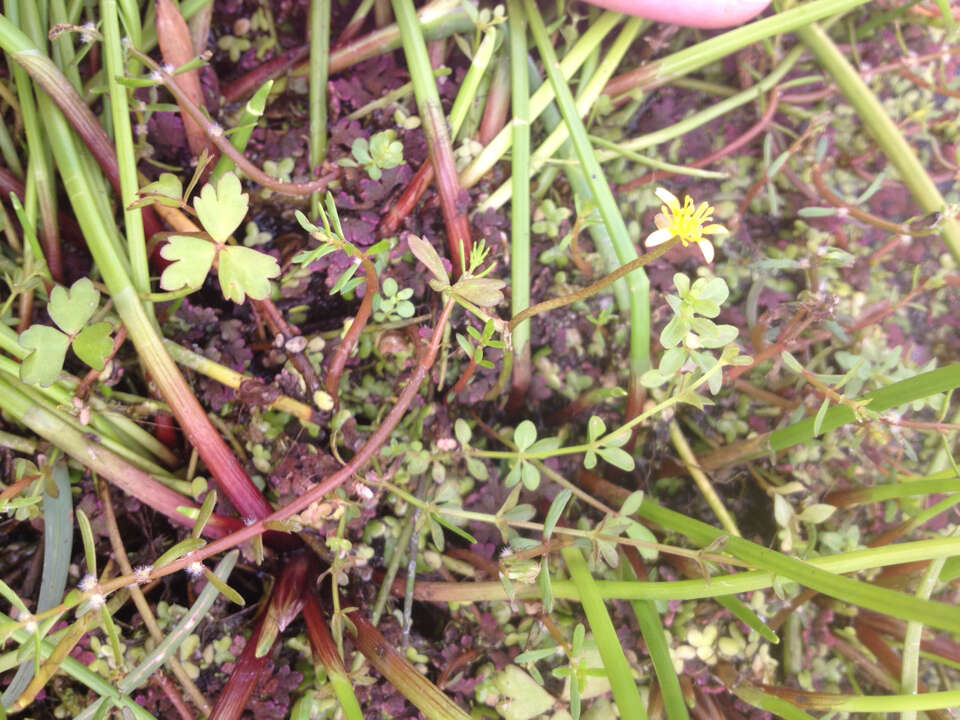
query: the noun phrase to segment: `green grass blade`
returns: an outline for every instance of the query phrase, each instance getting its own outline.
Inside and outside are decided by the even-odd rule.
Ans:
[[[199,594],[195,602],[175,626],[146,658],[119,681],[117,685],[117,692],[127,696],[148,681],[151,675],[159,669],[178,649],[189,636],[202,619],[206,617],[213,603],[220,594],[212,583],[208,583]],[[214,575],[222,581],[226,582],[238,558],[238,552],[234,550],[224,556],[213,571]],[[108,700],[106,696],[88,706],[75,720],[87,720],[97,713]]]
[[[644,501],[637,514],[662,526],[682,533],[699,545],[706,546],[713,542],[723,540],[725,552],[757,568],[791,580],[841,601],[904,619],[922,621],[932,626],[960,633],[960,608],[943,603],[920,600],[910,595],[830,573],[813,565],[740,538],[731,536],[706,524],[660,506],[650,501]]]
[[[883,412],[895,407],[960,387],[960,363],[956,363],[894,383],[865,394],[857,399],[858,403],[868,402],[867,409],[874,412]],[[770,450],[778,451],[810,440],[814,437],[813,430],[815,418],[809,417],[789,426],[772,432],[769,439]],[[820,428],[823,433],[857,421],[853,411],[848,405],[835,405],[827,411]]]
[[[68,469],[64,462],[57,462],[52,469],[52,478],[59,494],[54,498],[44,491],[43,500],[44,538],[44,557],[40,590],[37,605],[37,612],[48,610],[61,602],[66,585],[73,544],[72,499]],[[18,698],[34,675],[33,662],[27,661],[22,664],[0,699],[0,705],[9,706]]]
[[[530,136],[529,79],[526,66],[527,54],[527,23],[520,0],[508,0],[510,74],[513,118],[512,131],[511,188],[512,192],[511,215],[511,315],[515,316],[529,306],[531,277],[530,258]],[[513,368],[513,390],[519,394],[513,400],[519,401],[525,394],[530,382],[530,346],[531,322],[523,322],[512,330],[515,357]]]
[[[685,720],[689,715],[679,682],[664,634],[664,629],[655,603],[650,600],[634,600],[631,605],[656,673],[668,720]],[[626,569],[625,573],[632,573],[632,569]],[[624,567],[630,568],[625,562]]]
[[[317,168],[325,159],[327,151],[327,113],[326,92],[329,69],[330,27],[330,16],[331,4],[330,0],[311,0],[309,12],[310,59],[309,68],[309,137],[310,165],[311,169]],[[312,216],[319,216],[320,192],[311,195]]]
[[[581,602],[603,662],[621,718],[629,718],[643,720],[647,717],[646,712],[634,679],[632,670],[624,654],[611,619],[606,609],[603,599],[579,549],[572,546],[566,546],[561,551],[572,579],[578,590]]]

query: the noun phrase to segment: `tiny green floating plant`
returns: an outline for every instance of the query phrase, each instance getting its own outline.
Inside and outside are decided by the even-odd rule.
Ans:
[[[404,162],[402,143],[396,139],[395,130],[389,129],[374,134],[369,140],[361,137],[354,140],[351,147],[352,158],[342,158],[338,161],[341,166],[350,167],[363,167],[371,180],[379,180],[382,176],[382,171],[396,167]]]

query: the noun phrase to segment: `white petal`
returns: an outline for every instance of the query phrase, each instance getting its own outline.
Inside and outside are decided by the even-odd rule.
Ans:
[[[729,234],[729,232],[725,226],[718,224],[709,224],[701,229],[702,234]]]
[[[672,238],[672,233],[669,229],[664,228],[653,232],[646,239],[645,243],[648,248],[665,243]]]
[[[665,204],[672,209],[680,207],[679,201],[674,195],[664,188],[659,187],[654,190],[657,197]]]
[[[700,240],[698,245],[705,259],[706,263],[712,263],[715,255],[714,247],[709,240]]]

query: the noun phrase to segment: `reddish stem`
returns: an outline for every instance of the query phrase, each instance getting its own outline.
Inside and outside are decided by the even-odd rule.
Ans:
[[[285,73],[309,54],[309,44],[304,44],[286,51],[261,64],[224,87],[221,92],[224,103],[228,104],[242,99],[252,94],[267,81],[275,78]]]
[[[194,717],[189,708],[176,688],[163,670],[159,670],[153,676],[154,680],[171,703],[181,720],[194,720]]]
[[[466,367],[457,381],[447,394],[446,399],[447,403],[452,402],[455,397],[465,388],[475,371],[477,364],[473,356],[471,356]]]
[[[457,171],[455,165],[445,117],[440,107],[428,102],[421,109],[424,131],[433,168],[448,240],[449,257],[453,266],[455,279],[461,275],[464,269],[462,261],[469,258],[472,246],[469,223],[465,210],[460,204],[459,197],[461,190]]]
[[[110,139],[96,117],[72,85],[47,58],[16,53],[14,58],[30,75],[33,80],[44,90],[63,113],[68,122],[81,138],[103,171],[116,193],[121,196],[120,178],[114,144]],[[159,220],[149,207],[145,207],[140,210],[147,238],[162,230]]]
[[[364,270],[366,281],[365,293],[357,313],[350,327],[338,347],[330,363],[324,385],[326,392],[338,403],[338,397],[339,381],[351,352],[356,344],[371,314],[373,299],[378,289],[378,281],[375,267],[367,257],[361,255],[360,260]]]
[[[313,593],[307,593],[304,599],[303,613],[314,662],[322,664],[329,674],[332,673],[347,674],[336,645],[329,630],[327,621]]]
[[[444,331],[454,306],[454,301],[447,301],[441,312],[429,343],[394,405],[381,424],[347,464],[337,471],[315,484],[307,491],[283,507],[264,518],[248,525],[225,537],[212,541],[201,549],[155,570],[151,575],[151,579],[162,577],[183,569],[191,563],[230,549],[265,532],[267,528],[266,523],[280,523],[318,501],[359,472],[381,448],[407,411],[414,398],[419,394],[420,385],[427,376],[436,359],[442,340]],[[106,593],[110,588],[104,587]]]
[[[23,182],[5,168],[0,167],[0,194],[6,200],[12,192],[22,203],[25,198],[25,190]],[[75,219],[66,213],[59,211],[57,219],[58,225],[63,235],[82,242],[82,233]],[[48,258],[47,263],[55,280],[62,283],[63,279],[54,274]]]
[[[237,661],[229,678],[209,716],[210,720],[234,720],[240,718],[257,683],[265,675],[273,646],[280,634],[298,614],[309,591],[307,576],[311,563],[307,556],[300,554],[284,566],[268,602],[267,610],[261,617]],[[256,650],[264,633],[269,633],[273,639],[268,650],[257,658]]]
[[[510,106],[510,89],[509,60],[505,55],[498,62],[488,93],[484,111],[478,131],[478,142],[485,146],[500,132],[505,125]]]
[[[422,195],[430,185],[433,180],[434,174],[432,165],[428,160],[419,169],[390,210],[382,217],[378,226],[378,237],[388,237],[395,234],[404,218],[411,213]]]
[[[356,631],[354,641],[357,647],[375,669],[382,675],[427,717],[469,717],[435,685],[413,667],[387,639],[356,610],[348,615]]]

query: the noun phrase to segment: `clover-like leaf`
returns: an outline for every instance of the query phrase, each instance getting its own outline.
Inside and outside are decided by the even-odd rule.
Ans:
[[[462,418],[457,418],[454,424],[454,435],[463,448],[469,446],[472,435],[472,430],[467,421]]]
[[[657,543],[657,539],[653,533],[646,527],[637,522],[633,521],[626,527],[626,535],[631,539],[653,544]],[[656,560],[658,556],[658,549],[649,547],[636,547],[645,561],[651,562]]]
[[[113,341],[110,335],[112,329],[109,322],[98,322],[83,329],[73,338],[72,347],[75,354],[88,365],[98,371],[103,371],[106,360],[113,348]]]
[[[597,456],[594,450],[590,449],[585,452],[583,462],[584,467],[589,470],[593,469],[596,465],[597,461]]]
[[[351,145],[351,153],[356,162],[362,165],[371,163],[372,159],[369,150],[369,142],[364,138],[356,138]]]
[[[185,287],[199,288],[210,271],[216,251],[216,246],[202,238],[177,235],[171,237],[161,250],[161,257],[173,262],[161,274],[160,285],[164,290],[171,291]]]
[[[19,335],[19,343],[32,352],[23,359],[20,368],[20,377],[23,382],[29,384],[38,384],[44,387],[51,385],[56,381],[62,369],[65,357],[70,341],[69,337],[52,327],[43,325],[34,325]]]
[[[224,297],[237,303],[242,303],[247,295],[255,299],[262,300],[270,295],[270,279],[277,277],[280,273],[279,265],[272,256],[241,246],[228,246],[221,251],[218,262],[218,273],[221,287]]]
[[[660,336],[661,345],[665,348],[671,348],[679,344],[691,329],[691,321],[686,317],[682,315],[676,315],[664,328]]]
[[[396,133],[392,130],[385,130],[372,136],[369,145],[369,151],[371,159],[379,169],[390,169],[403,162],[403,144],[395,139]]]
[[[99,303],[100,293],[89,279],[85,277],[76,281],[69,290],[61,286],[55,286],[51,293],[48,308],[48,312],[51,318],[64,333],[72,336],[81,330],[93,314]]]
[[[540,472],[533,464],[526,462],[520,462],[520,474],[523,485],[530,491],[536,490],[540,482]]]
[[[516,462],[511,467],[504,481],[505,487],[512,488],[520,482],[521,476],[521,465],[525,463]]]
[[[545,539],[550,539],[557,522],[562,514],[566,506],[572,495],[571,489],[563,489],[554,499],[547,513],[544,523],[543,535]]]
[[[473,457],[466,457],[466,468],[470,475],[481,482],[488,480],[489,474],[486,466],[480,459]]]
[[[639,509],[644,499],[644,491],[639,490],[631,493],[622,503],[620,509],[620,513],[623,515],[631,515]]]
[[[247,213],[249,201],[248,195],[242,192],[240,181],[233,172],[227,172],[220,178],[215,189],[209,182],[202,188],[199,197],[195,198],[193,203],[203,227],[217,243],[223,244],[240,225]]]

